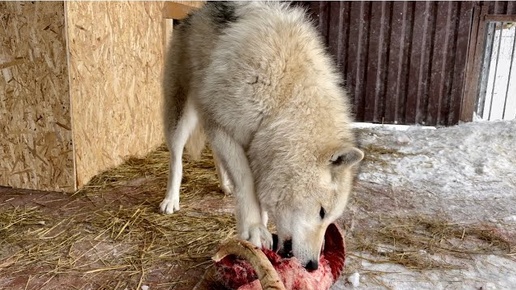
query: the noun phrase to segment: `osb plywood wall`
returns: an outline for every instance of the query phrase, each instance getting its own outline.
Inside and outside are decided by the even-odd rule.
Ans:
[[[68,90],[64,14],[63,2],[0,2],[0,184],[18,187],[57,190],[70,190],[74,188],[73,160],[69,94]]]
[[[70,93],[72,97],[72,118],[77,174],[77,183],[79,187],[100,171],[119,164],[129,155],[142,155],[163,142],[161,114],[161,79],[163,56],[163,43],[162,2],[74,2],[66,2],[70,59]]]

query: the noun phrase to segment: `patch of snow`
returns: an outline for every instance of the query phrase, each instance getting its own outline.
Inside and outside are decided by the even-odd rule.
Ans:
[[[508,223],[516,223],[516,215],[511,215],[513,216],[508,216],[504,218],[503,217],[503,222]]]
[[[368,280],[356,286],[347,284],[345,280],[341,279],[331,287],[332,290],[341,290],[357,288],[360,289],[389,289],[406,290],[419,289],[423,290],[448,289],[515,289],[516,283],[516,263],[513,259],[492,255],[473,257],[473,260],[468,263],[463,265],[463,269],[430,270],[422,271],[415,271],[396,264],[386,263],[377,264],[364,261],[362,263],[363,269],[370,273],[378,273],[376,279],[381,281],[382,287]],[[347,279],[351,284],[351,276],[359,273],[354,273]]]
[[[386,162],[386,167],[378,171],[377,165],[370,163],[362,168],[358,179],[388,184],[394,187],[403,187],[415,189],[427,188],[430,192],[446,195],[455,195],[461,198],[480,195],[484,192],[494,192],[501,196],[514,194],[516,187],[516,151],[514,147],[516,143],[516,121],[491,122],[470,123],[433,130],[408,129],[402,132],[382,127],[372,127],[370,134],[361,140],[363,147],[371,146],[386,148],[399,152],[399,154],[386,154],[382,157]]]
[[[415,212],[430,214],[441,214],[451,221],[458,223],[475,221],[479,223],[488,222],[503,228],[506,233],[515,235],[516,217],[514,209],[516,206],[516,120],[490,122],[475,122],[462,124],[455,126],[428,130],[420,126],[382,126],[371,124],[355,124],[354,128],[359,128],[359,141],[366,154],[366,160],[361,167],[358,177],[359,181],[376,184],[387,189],[399,189],[414,195],[414,204],[410,204]],[[465,259],[450,257],[443,257],[446,261],[460,264],[460,269],[432,270],[412,270],[394,263],[371,263],[368,258],[377,258],[364,253],[354,253],[358,255],[349,255],[346,264],[355,263],[363,276],[359,280],[358,272],[338,280],[331,290],[355,288],[352,284],[352,276],[356,274],[360,283],[356,289],[516,289],[516,260],[513,255],[472,255]],[[389,246],[378,248],[378,253],[388,253]],[[378,211],[386,210],[378,207]]]
[[[357,272],[355,272],[348,277],[348,281],[350,282],[353,287],[359,287],[360,285],[360,274]]]
[[[428,130],[429,129],[431,130],[436,128],[432,126],[418,126],[408,125],[386,124],[381,124],[362,122],[354,122],[356,123],[352,123],[352,127],[357,129],[362,128],[380,128],[384,129],[402,131],[418,129],[424,129]]]

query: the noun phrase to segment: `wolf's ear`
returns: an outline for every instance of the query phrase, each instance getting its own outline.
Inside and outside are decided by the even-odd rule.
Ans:
[[[350,147],[352,148],[346,148],[342,150],[338,151],[331,156],[330,161],[333,166],[340,166],[344,165],[345,166],[350,167],[356,164],[362,160],[364,156],[364,153],[359,149],[355,147]]]

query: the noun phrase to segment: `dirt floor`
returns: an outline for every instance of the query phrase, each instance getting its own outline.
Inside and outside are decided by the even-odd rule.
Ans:
[[[0,289],[223,289],[214,281],[211,257],[220,241],[233,236],[234,220],[232,216],[233,198],[225,195],[219,188],[210,154],[206,152],[200,162],[188,162],[185,167],[180,211],[169,217],[158,213],[158,206],[164,195],[167,171],[167,151],[161,148],[145,159],[131,159],[125,164],[95,178],[85,189],[73,194],[22,190],[0,187]],[[360,273],[361,289],[414,289],[413,276],[407,276],[406,287],[390,284],[388,279],[400,279],[401,272],[438,279],[477,263],[479,258],[500,257],[515,262],[516,228],[513,223],[501,225],[496,218],[510,215],[511,204],[516,206],[516,197],[500,200],[478,200],[474,202],[461,199],[445,200],[424,188],[416,190],[390,186],[376,182],[357,180],[346,214],[338,222],[346,231],[347,257],[345,272],[333,289],[353,288],[347,278],[353,273]],[[381,157],[386,154],[398,154],[385,148],[368,148],[367,167],[381,166],[385,161]],[[424,289],[464,289],[459,273],[458,284],[452,287],[438,287],[431,283]],[[491,281],[479,280],[477,284],[467,284],[469,289],[485,289]],[[460,210],[478,206],[483,210],[476,216],[471,216],[471,210]],[[388,271],[380,265],[391,265]],[[510,270],[506,275],[516,274]]]
[[[132,241],[130,231],[124,232],[121,226],[131,219],[120,220],[118,211],[137,207],[143,211],[157,212],[156,201],[161,198],[136,194],[130,187],[93,196],[83,195],[72,196],[68,194],[0,188],[0,211],[10,214],[13,218],[10,224],[0,224],[0,236],[7,226],[28,234],[20,241],[3,240],[0,255],[0,289],[140,289],[144,284],[153,289],[194,289],[211,264],[207,257],[212,252],[197,254],[194,243],[191,248],[185,247],[183,253],[193,252],[190,258],[178,261],[173,257],[180,253],[163,251],[155,261],[149,261],[139,258],[147,251],[152,251],[152,237],[154,233],[152,227],[148,227],[149,244]],[[227,207],[222,194],[218,197],[208,197],[201,203],[183,204],[185,211],[189,208],[197,210],[196,216],[210,215],[209,210],[223,210]],[[99,230],[98,221],[90,221],[90,217],[102,211],[106,212],[105,230],[109,228],[109,223],[119,223],[121,231],[115,233]],[[42,243],[58,238],[56,247],[49,253],[39,252],[41,247],[48,251]],[[190,227],[191,231],[203,230],[202,225]],[[201,289],[207,289],[212,286],[200,285]],[[173,234],[168,243],[174,243]]]

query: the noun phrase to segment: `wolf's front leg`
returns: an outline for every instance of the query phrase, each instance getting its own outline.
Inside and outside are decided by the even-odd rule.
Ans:
[[[272,248],[272,236],[265,225],[263,223],[261,206],[254,190],[254,181],[247,157],[242,147],[227,134],[220,130],[216,129],[210,132],[209,131],[212,147],[223,167],[226,171],[232,185],[237,203],[236,210],[237,230],[240,238],[247,240],[259,247]]]

